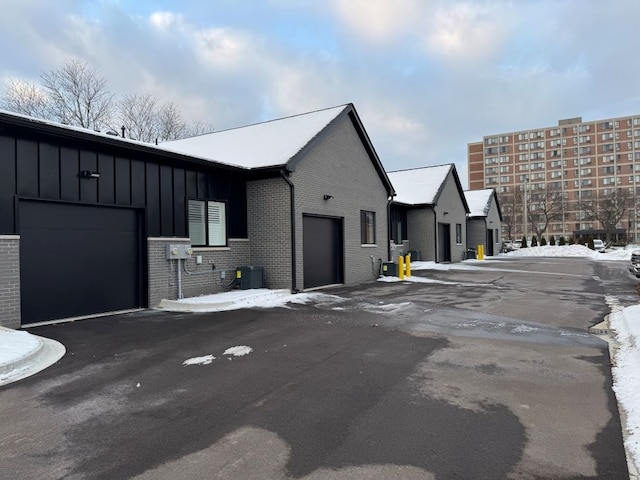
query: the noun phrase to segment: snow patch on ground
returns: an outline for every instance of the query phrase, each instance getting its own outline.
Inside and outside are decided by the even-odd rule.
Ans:
[[[612,309],[609,319],[610,326],[614,330],[618,344],[614,354],[614,365],[612,369],[614,380],[613,388],[619,403],[627,414],[626,425],[627,437],[624,442],[628,452],[631,452],[635,465],[640,461],[640,374],[640,346],[635,341],[640,335],[640,304],[623,308],[612,298],[608,302]]]
[[[236,347],[231,347],[226,350],[223,354],[226,355],[232,355],[237,357],[246,355],[252,352],[253,350],[251,347],[247,346],[234,346]]]
[[[195,357],[188,359],[183,362],[183,365],[207,365],[212,363],[216,358],[215,356],[211,355],[204,355],[206,356]]]
[[[40,347],[40,340],[35,336],[27,332],[7,329],[0,329],[0,344],[2,348],[0,348],[0,365],[13,361],[15,358],[28,355]]]
[[[336,296],[312,292],[293,294],[288,289],[274,290],[264,289],[238,290],[177,300],[162,300],[158,309],[168,311],[191,312],[209,312],[228,311],[246,308],[266,308],[285,307],[289,304],[306,304],[312,302],[324,302],[329,301]]]

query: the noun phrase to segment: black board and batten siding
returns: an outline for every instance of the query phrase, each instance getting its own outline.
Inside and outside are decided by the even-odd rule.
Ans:
[[[187,237],[186,198],[200,198],[227,202],[228,238],[247,238],[246,179],[241,171],[212,167],[186,166],[180,162],[155,158],[151,155],[129,152],[125,149],[103,148],[99,150],[89,142],[72,144],[0,134],[0,234],[19,234],[19,221],[17,217],[16,198],[23,198],[67,202],[146,208],[146,235],[150,237]],[[81,179],[78,173],[84,170],[101,173],[99,179]]]

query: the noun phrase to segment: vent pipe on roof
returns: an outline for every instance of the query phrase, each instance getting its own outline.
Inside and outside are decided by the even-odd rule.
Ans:
[[[122,138],[125,138],[125,128],[124,124],[121,128],[122,134]]]

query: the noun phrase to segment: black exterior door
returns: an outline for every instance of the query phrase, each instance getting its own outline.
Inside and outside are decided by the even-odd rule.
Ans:
[[[494,239],[493,230],[488,228],[487,233],[487,248],[486,255],[489,256],[494,256]]]
[[[343,283],[342,220],[337,218],[310,216],[304,215],[303,220],[303,252],[304,274],[304,288],[310,288],[327,285]]]
[[[33,201],[19,201],[21,300],[22,323],[27,324],[136,308],[143,306],[142,249],[141,211],[134,209]]]
[[[438,224],[439,248],[439,262],[451,262],[451,241],[450,224],[440,223]]]

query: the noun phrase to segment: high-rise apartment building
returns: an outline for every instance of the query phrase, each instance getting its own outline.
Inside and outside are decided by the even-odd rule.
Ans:
[[[623,217],[616,225],[615,236],[620,241],[640,241],[640,205],[635,194],[640,191],[640,115],[585,122],[580,117],[562,120],[555,126],[483,136],[483,142],[468,143],[469,189],[473,190],[496,188],[505,219],[503,226],[504,238],[519,238],[524,234],[535,235],[544,230],[544,237],[602,237],[603,225],[592,219],[584,204],[594,205],[601,199],[614,196],[629,196],[630,205]]]

